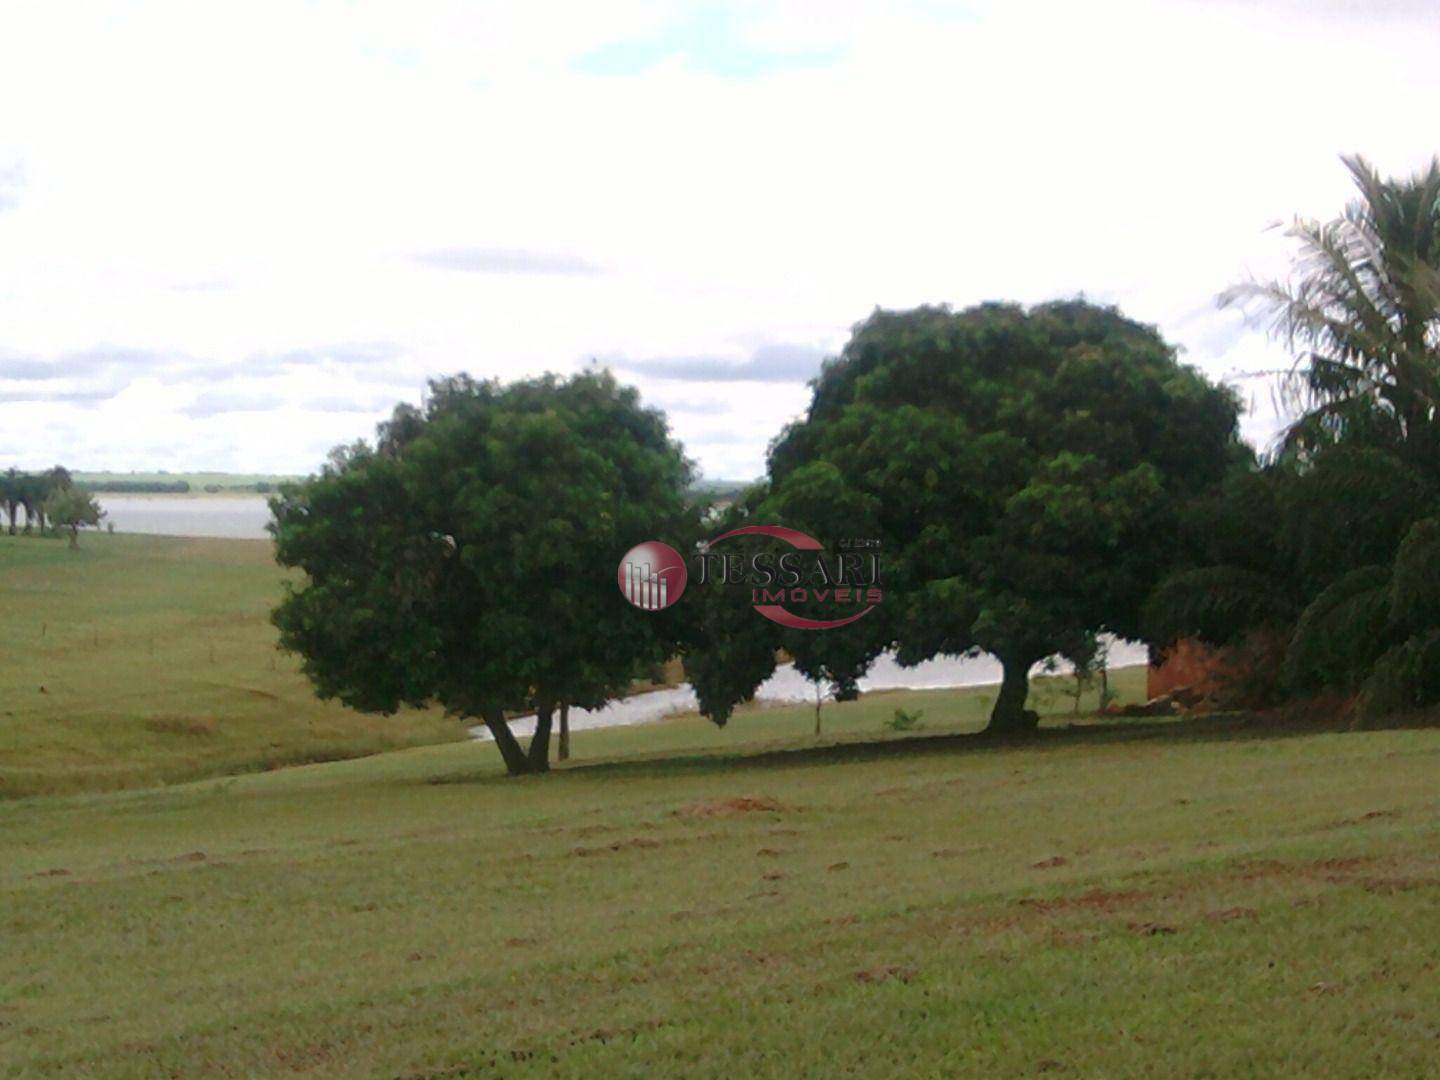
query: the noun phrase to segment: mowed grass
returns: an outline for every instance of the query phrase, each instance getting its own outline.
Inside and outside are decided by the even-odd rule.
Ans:
[[[367,716],[316,700],[294,659],[278,652],[268,613],[279,597],[284,573],[274,562],[269,541],[203,540],[121,535],[85,535],[75,551],[61,540],[0,535],[0,797],[149,784],[363,754],[463,737],[461,725],[434,712],[409,712],[390,718]]]
[[[682,744],[688,720],[576,736],[587,758],[615,758],[531,778],[505,779],[489,744],[455,744],[148,791],[0,803],[0,1070],[27,1075],[635,1076],[1031,1075],[1430,1075],[1440,1046],[1440,731],[1327,733],[1218,720],[1045,731],[1031,746],[946,735],[822,747],[797,733],[784,750],[626,760],[639,745]],[[971,711],[984,690],[902,695],[934,716]],[[745,738],[807,719],[799,709],[749,712],[726,734]],[[877,702],[835,707],[835,722]]]
[[[37,796],[0,801],[0,1075],[343,1076],[1430,1075],[1440,1047],[1440,731],[1344,732],[1236,718],[1118,723],[1073,717],[1068,680],[1039,680],[1030,702],[1048,716],[1041,736],[1025,746],[976,738],[994,689],[876,694],[825,709],[818,739],[812,706],[743,709],[723,731],[694,715],[636,727],[575,733],[575,761],[546,777],[505,778],[490,743],[431,744],[355,759],[131,791]],[[158,780],[379,749],[388,741],[453,738],[455,726],[431,714],[372,719],[315,703],[264,621],[280,579],[264,543],[90,536],[80,554],[41,540],[0,540],[0,644],[0,774],[35,791]],[[884,730],[896,708],[924,712],[919,731]],[[1143,693],[1142,670],[1112,673],[1123,699]]]

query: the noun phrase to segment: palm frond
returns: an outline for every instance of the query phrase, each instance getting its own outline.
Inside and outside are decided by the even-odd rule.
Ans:
[[[1295,418],[1279,443],[1290,450],[1315,437],[1338,438],[1356,424],[1399,431],[1402,440],[1440,424],[1440,160],[1433,160],[1424,172],[1407,180],[1384,179],[1360,156],[1343,158],[1359,194],[1334,221],[1296,219],[1286,232],[1298,245],[1291,277],[1287,281],[1247,282],[1228,289],[1217,298],[1221,306],[1237,306],[1267,322],[1270,335],[1285,342],[1297,359],[1281,388],[1281,402]],[[1390,418],[1382,423],[1364,419],[1369,414]]]

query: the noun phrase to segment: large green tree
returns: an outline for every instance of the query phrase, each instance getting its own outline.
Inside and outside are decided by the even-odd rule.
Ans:
[[[1246,455],[1236,436],[1236,398],[1182,364],[1157,333],[1111,309],[1076,300],[1031,307],[993,303],[956,312],[942,306],[875,314],[857,328],[841,354],[821,369],[807,415],[786,430],[770,451],[769,492],[753,511],[828,539],[877,539],[883,543],[886,599],[873,614],[841,630],[790,633],[785,643],[803,670],[822,671],[845,685],[883,648],[894,647],[904,663],[983,650],[999,658],[1005,675],[991,715],[991,730],[1011,733],[1034,725],[1025,708],[1030,667],[1054,653],[1084,655],[1100,631],[1136,638],[1141,601],[1177,558],[1179,506],[1219,482],[1232,462]],[[754,662],[747,673],[711,681],[712,711],[740,698],[765,665]]]
[[[597,705],[621,692],[639,671],[671,656],[679,612],[643,612],[626,604],[616,588],[616,566],[630,546],[652,538],[695,534],[685,493],[692,469],[659,412],[641,407],[635,390],[618,386],[608,373],[587,373],[563,380],[552,376],[508,385],[459,377],[434,383],[424,411],[401,405],[372,446],[361,444],[337,450],[318,477],[285,486],[271,502],[278,559],[304,573],[273,615],[284,646],[298,653],[318,693],[373,712],[438,702],[454,714],[485,722],[511,774],[547,769],[551,716],[561,704]],[[510,730],[507,714],[536,711],[538,727],[527,752]]]

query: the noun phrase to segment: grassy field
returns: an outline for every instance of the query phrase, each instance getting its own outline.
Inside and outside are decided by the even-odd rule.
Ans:
[[[1440,734],[1436,729],[1344,733],[1240,717],[1111,723],[1072,718],[1063,679],[1036,685],[1046,727],[1027,745],[974,738],[994,691],[889,692],[826,708],[819,740],[811,706],[742,710],[723,731],[692,715],[639,727],[575,733],[575,761],[546,777],[504,778],[492,745],[451,741],[347,760],[142,789],[0,800],[0,1075],[637,1076],[1033,1075],[1264,1076],[1431,1075],[1440,1044]],[[278,574],[259,543],[104,537],[71,559],[62,542],[14,541],[0,546],[3,660],[0,767],[39,790],[250,767],[266,756],[453,736],[434,716],[373,722],[315,704],[282,659],[273,671],[264,611]],[[917,732],[884,730],[896,708],[925,714]],[[1115,673],[1123,697],[1140,693],[1141,671]],[[16,630],[51,613],[44,635]]]
[[[697,720],[672,720],[643,729],[578,733],[577,749],[594,763],[535,778],[503,779],[491,746],[456,744],[150,791],[0,803],[0,1070],[24,1074],[492,1076],[709,1075],[1427,1075],[1440,1045],[1440,788],[1440,733],[1426,730],[1343,734],[1257,731],[1236,720],[1047,732],[1034,746],[1003,746],[941,734],[856,746],[623,760],[639,746],[682,748]],[[935,716],[972,712],[977,691],[894,696]],[[806,709],[745,716],[756,733],[804,727]]]
[[[461,725],[435,713],[410,713],[391,718],[365,716],[315,699],[294,660],[277,652],[268,614],[283,581],[267,541],[194,540],[101,534],[84,536],[77,552],[60,540],[0,535],[0,798],[39,793],[133,786],[355,755],[461,737]]]

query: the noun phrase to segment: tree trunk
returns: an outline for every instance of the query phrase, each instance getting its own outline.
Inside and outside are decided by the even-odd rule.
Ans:
[[[569,739],[570,735],[568,713],[569,705],[563,702],[559,708],[559,726],[558,759],[562,761],[568,760],[570,755],[570,744]]]
[[[521,775],[531,771],[528,760],[500,710],[486,711],[483,720],[493,737],[510,775]]]
[[[71,526],[69,547],[72,549],[78,549],[78,526]]]
[[[1002,658],[1003,680],[986,731],[993,734],[1018,734],[1033,731],[1038,724],[1038,717],[1024,708],[1028,693],[1028,673],[1033,661]]]
[[[552,723],[553,707],[547,705],[537,710],[536,728],[528,749],[527,757],[529,767],[532,772],[546,772],[549,767],[549,748]]]

